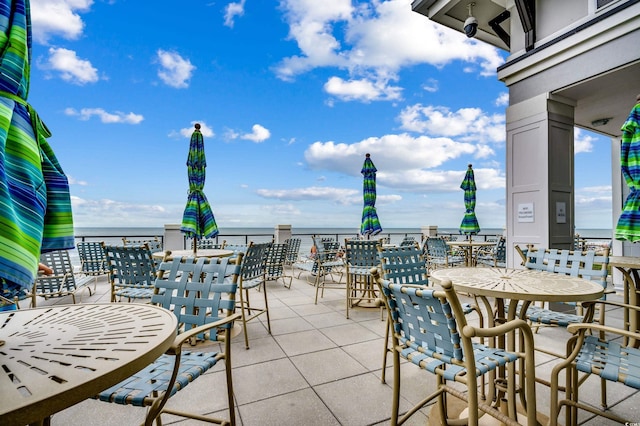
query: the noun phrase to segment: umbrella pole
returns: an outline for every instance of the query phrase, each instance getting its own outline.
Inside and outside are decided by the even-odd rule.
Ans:
[[[193,251],[194,257],[197,253],[197,236],[194,236],[193,241]]]

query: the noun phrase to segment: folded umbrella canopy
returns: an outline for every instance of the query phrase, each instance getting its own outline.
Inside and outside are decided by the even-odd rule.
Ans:
[[[193,249],[195,254],[197,251],[197,239],[204,237],[209,238],[217,236],[219,232],[211,207],[203,191],[205,182],[206,168],[206,161],[203,138],[200,128],[200,124],[196,123],[194,132],[191,137],[187,162],[189,189],[187,204],[184,210],[181,231],[189,238],[193,238]]]
[[[624,207],[617,224],[615,232],[615,238],[619,240],[627,240],[633,242],[640,240],[640,98],[636,103],[622,127],[622,138],[620,160],[622,173],[629,188],[630,192],[625,201]]]
[[[460,188],[464,190],[464,203],[466,211],[460,227],[460,233],[470,235],[480,233],[480,228],[475,214],[476,196],[476,186],[472,166],[470,163],[469,165],[463,181],[461,184]]]
[[[375,206],[376,198],[376,174],[377,170],[370,158],[370,154],[367,153],[361,172],[363,176],[363,192],[364,204],[360,232],[361,234],[366,236],[375,235],[381,232],[382,230],[376,210]]]
[[[27,101],[29,85],[31,57],[31,29],[30,6],[28,0],[0,0],[0,284],[2,296],[12,298],[23,289],[30,289],[34,284],[40,252],[61,249],[70,249],[74,247],[73,227],[68,181],[46,139],[52,135]]]

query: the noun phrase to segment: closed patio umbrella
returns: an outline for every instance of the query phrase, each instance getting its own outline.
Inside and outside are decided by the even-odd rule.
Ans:
[[[52,135],[27,100],[31,65],[31,26],[30,5],[28,0],[1,0],[0,6],[0,98],[0,295],[11,299],[23,289],[31,289],[35,279],[41,251],[74,248],[73,228],[68,181],[46,139]]]
[[[624,207],[617,224],[615,234],[615,238],[619,240],[627,240],[633,242],[640,240],[640,94],[636,103],[622,127],[622,138],[620,160],[622,173],[629,188],[630,192],[625,201]]]
[[[377,170],[370,158],[370,154],[367,153],[361,172],[363,176],[363,194],[364,204],[360,232],[361,234],[366,236],[375,235],[381,232],[382,230],[376,210],[375,206],[376,198],[376,174]]]
[[[469,235],[470,236],[480,232],[480,228],[475,214],[476,196],[476,186],[472,166],[470,163],[460,188],[464,190],[464,203],[466,211],[460,227],[460,233]]]
[[[219,232],[214,216],[209,203],[203,191],[205,182],[206,166],[206,162],[203,137],[200,128],[200,124],[196,123],[194,132],[192,134],[190,142],[187,164],[189,187],[188,200],[183,215],[181,230],[188,238],[193,238],[193,249],[195,254],[197,251],[197,239],[202,237],[209,238],[217,236]]]

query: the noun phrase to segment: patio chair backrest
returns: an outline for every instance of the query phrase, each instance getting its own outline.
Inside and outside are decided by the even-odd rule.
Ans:
[[[131,245],[135,246],[147,244],[148,247],[151,252],[154,253],[162,251],[162,244],[161,240],[157,237],[150,239],[140,239],[134,240],[123,237],[123,243],[126,247],[126,245]]]
[[[274,280],[284,275],[284,265],[286,261],[288,250],[288,244],[284,243],[272,243],[267,253],[265,267],[267,280]]]
[[[525,267],[529,269],[533,269],[579,277],[589,280],[596,281],[606,288],[607,284],[609,257],[609,249],[605,248],[602,252],[588,251],[575,251],[563,249],[544,249],[532,247],[527,250],[526,256]]]
[[[108,270],[106,258],[102,244],[99,242],[91,242],[83,241],[76,244],[81,264],[81,272],[87,275],[102,275],[108,273]]]
[[[464,315],[455,316],[451,305],[442,291],[437,291],[433,288],[408,286],[403,284],[397,284],[387,280],[383,280],[381,290],[388,302],[394,331],[399,337],[400,343],[419,350],[427,356],[441,360],[447,363],[462,364],[464,358],[457,321],[461,320],[460,327],[467,325]],[[434,368],[442,365],[439,363],[434,363]]]
[[[411,236],[405,236],[402,241],[401,240],[400,246],[412,246],[416,244],[416,242],[415,237]]]
[[[425,243],[426,249],[425,255],[426,254],[433,257],[443,257],[447,256],[449,252],[449,248],[444,239],[437,237],[428,237]]]
[[[105,254],[107,258],[107,262],[112,290],[112,302],[116,301],[116,296],[129,298],[129,300],[139,298],[150,298],[153,291],[157,273],[156,267],[156,263],[147,244],[140,245],[104,245]]]
[[[31,307],[36,307],[37,296],[46,298],[55,297],[71,296],[74,304],[76,303],[76,299],[75,294],[80,291],[86,289],[92,294],[89,284],[96,281],[93,276],[76,276],[70,257],[68,250],[53,250],[55,251],[43,252],[40,257],[40,262],[53,269],[53,273],[49,275],[38,275],[35,281],[31,298]]]
[[[495,251],[494,255],[495,255],[496,262],[504,264],[506,261],[506,238],[501,236],[498,240],[494,249]]]
[[[348,267],[365,267],[370,268],[378,264],[378,248],[380,244],[378,240],[359,240],[345,239],[345,260]]]
[[[154,284],[156,291],[151,298],[151,302],[171,311],[177,316],[179,329],[184,330],[214,322],[229,315],[235,308],[235,295],[237,288],[237,276],[233,275],[231,279],[224,277],[228,273],[229,257],[206,259],[208,258],[176,257],[170,261],[161,263],[159,267],[160,273]],[[219,333],[209,333],[208,340],[218,340]]]
[[[340,243],[332,238],[321,238],[314,236],[312,237],[314,245],[316,248],[316,258],[321,262],[330,262],[334,260],[338,257],[340,249]]]
[[[272,244],[270,241],[265,243],[250,243],[246,251],[241,259],[239,275],[240,277],[241,283],[253,280],[264,280],[266,271],[267,255]]]
[[[205,238],[197,239],[197,249],[221,249],[225,248],[226,240],[221,241],[223,242],[218,242],[217,238]],[[193,240],[192,242],[192,249],[193,247]]]
[[[420,249],[415,245],[413,246],[387,247],[379,247],[378,252],[383,278],[397,284],[407,284],[428,286],[427,268],[425,259]]]
[[[301,243],[301,238],[289,238],[284,241],[288,247],[286,258],[286,264],[292,264],[298,260],[300,247]]]

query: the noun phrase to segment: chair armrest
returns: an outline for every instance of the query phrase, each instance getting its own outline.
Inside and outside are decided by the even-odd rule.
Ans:
[[[571,324],[567,327],[567,331],[575,334],[581,331],[586,332],[587,330],[594,331],[603,331],[601,332],[616,334],[623,337],[627,337],[635,339],[640,341],[640,333],[630,331],[614,327],[607,326],[601,325],[597,323],[581,323],[577,324]]]
[[[480,337],[484,338],[489,337],[498,337],[504,335],[517,329],[521,330],[524,334],[529,335],[533,340],[533,334],[529,325],[524,320],[517,318],[519,319],[514,319],[502,324],[492,327],[475,327],[467,324],[460,332],[466,337]]]
[[[172,345],[166,352],[168,354],[176,354],[181,352],[181,346],[192,338],[213,328],[216,328],[226,324],[232,323],[232,322],[241,318],[241,313],[234,313],[234,314],[214,322],[186,330],[176,336]]]

